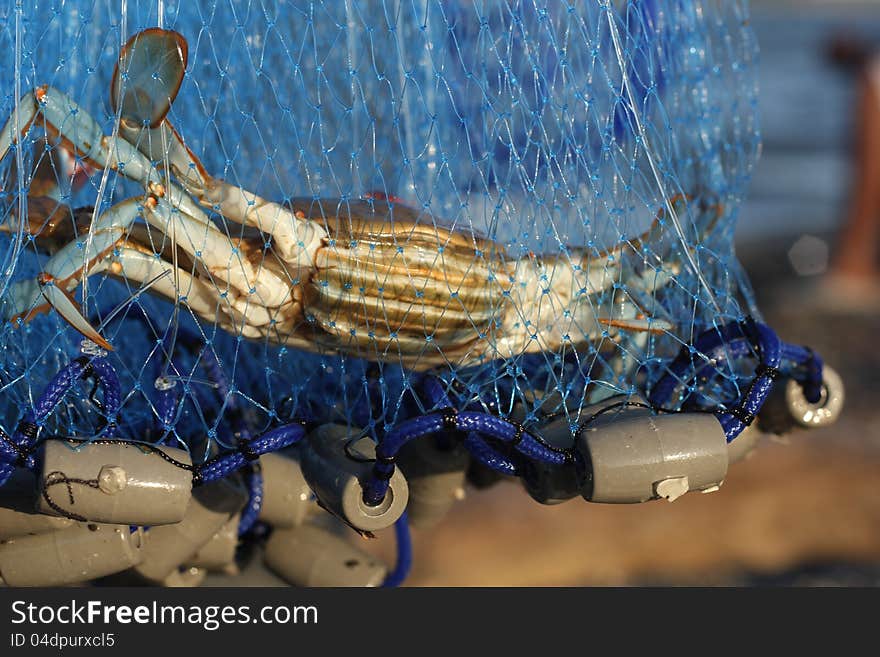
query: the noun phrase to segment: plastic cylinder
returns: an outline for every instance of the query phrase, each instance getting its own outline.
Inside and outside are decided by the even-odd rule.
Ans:
[[[277,528],[285,528],[297,526],[303,523],[310,511],[316,507],[312,497],[312,491],[302,472],[299,462],[279,453],[269,453],[261,456],[259,460],[263,479],[263,499],[259,519]]]
[[[569,463],[561,465],[557,465],[534,462],[530,462],[525,465],[522,480],[524,486],[529,495],[537,502],[547,505],[556,505],[570,500],[581,495],[581,482],[574,464]]]
[[[177,568],[191,559],[246,503],[246,495],[242,487],[228,480],[220,480],[195,488],[184,518],[179,523],[150,528],[146,536],[142,562],[134,569],[140,576],[155,583],[161,583]]]
[[[373,557],[338,536],[307,523],[297,528],[274,531],[270,537],[265,548],[265,563],[273,571],[292,585],[307,587],[378,587],[384,580],[387,570],[386,566]]]
[[[187,466],[192,463],[186,451],[163,446],[151,447],[126,442],[100,443],[83,443],[78,441],[48,440],[44,446],[42,470],[39,483],[40,489],[39,510],[43,513],[96,522],[150,526],[178,523],[183,517],[191,496],[192,472],[165,459],[158,451],[177,462]]]
[[[363,502],[363,489],[361,482],[371,476],[373,462],[375,458],[375,444],[368,438],[354,439],[349,428],[343,425],[327,424],[319,427],[310,433],[300,452],[302,472],[321,504],[329,511],[359,531],[370,532],[389,527],[401,516],[408,503],[408,485],[400,469],[396,468],[389,482],[390,486],[383,502],[374,508]]]
[[[721,485],[728,469],[728,449],[724,431],[714,415],[706,413],[678,413],[654,415],[648,408],[626,408],[598,416],[580,430],[575,444],[589,467],[589,473],[582,485],[582,495],[587,501],[609,503],[639,503],[650,499],[663,498],[672,501],[689,490],[712,490]]]
[[[234,564],[236,549],[238,545],[238,529],[241,517],[241,513],[236,513],[203,545],[197,551],[187,562],[186,566],[200,568],[210,571],[220,571]]]
[[[469,462],[469,455],[459,444],[450,449],[440,449],[434,440],[427,438],[410,442],[401,449],[398,459],[398,464],[406,479],[409,496],[407,511],[410,527],[420,529],[426,529],[436,526],[448,513],[456,500],[463,498],[466,468]]]
[[[29,470],[17,468],[0,488],[0,541],[18,537],[41,534],[67,528],[73,526],[75,521],[67,518],[48,516],[37,512],[36,475]]]
[[[55,586],[78,583],[102,577],[125,570],[140,563],[143,556],[144,533],[142,528],[133,529],[126,525],[115,525],[91,523],[76,523],[75,525],[59,531],[31,536],[21,537],[0,542],[0,579],[8,586]]]
[[[49,532],[58,531],[72,526],[76,522],[67,518],[49,516],[42,514],[4,507],[0,507],[0,541],[25,536],[43,534]]]
[[[193,566],[176,569],[169,574],[162,583],[162,586],[173,588],[187,588],[200,586],[206,578],[208,573],[206,569]]]
[[[765,435],[758,427],[754,425],[747,427],[732,441],[728,445],[728,461],[731,464],[741,461],[749,457]]]
[[[73,526],[75,521],[67,518],[44,515],[36,512],[36,478],[32,472],[18,468],[6,483],[0,489],[0,540],[45,533]]]
[[[522,484],[532,498],[542,504],[556,505],[581,496],[582,474],[578,472],[574,463],[567,463],[560,465],[544,463],[536,461],[528,461],[523,464]],[[571,448],[574,441],[571,428],[572,419],[569,415],[563,414],[545,425],[535,428],[535,432],[540,435],[544,442],[559,448]],[[645,403],[641,398],[629,395],[616,395],[580,409],[578,418],[582,420],[590,417],[594,414],[607,411],[619,412],[615,407],[631,403]],[[541,408],[551,412],[563,409],[563,397],[555,391],[542,402]],[[522,422],[526,416],[523,404],[518,404],[514,409],[514,414],[518,414]]]

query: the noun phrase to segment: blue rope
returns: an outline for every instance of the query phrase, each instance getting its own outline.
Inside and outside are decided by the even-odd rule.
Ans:
[[[110,423],[115,422],[115,417],[122,405],[122,398],[121,386],[116,371],[106,358],[96,358],[87,362],[85,375],[88,376],[88,372],[89,368],[104,390],[103,411],[104,415]]]
[[[654,408],[662,408],[693,367],[695,353],[710,354],[696,376],[704,374],[707,368],[717,370],[717,362],[757,356],[759,362],[754,378],[737,406],[719,408],[714,411],[728,442],[733,441],[753,421],[765,402],[777,377],[784,374],[800,382],[809,401],[814,404],[820,398],[822,386],[822,361],[808,348],[783,343],[768,326],[750,319],[703,332],[693,344],[682,349],[679,355],[669,366],[667,372],[655,386],[649,399]],[[487,437],[510,445],[527,459],[551,465],[567,465],[575,458],[572,451],[554,448],[536,438],[518,424],[484,412],[455,410],[440,382],[432,377],[424,377],[423,387],[436,409],[439,405],[445,408],[406,420],[389,431],[376,447],[376,460],[371,475],[364,484],[364,503],[373,506],[380,504],[388,490],[399,450],[410,441],[445,430],[454,430],[468,434],[464,443],[470,454],[488,467],[505,475],[517,475],[516,465],[487,444],[481,437]]]
[[[231,395],[229,383],[213,350],[208,348],[196,334],[183,327],[178,327],[178,336],[181,343],[193,353],[197,351],[200,344],[205,346],[199,353],[199,362],[210,380],[216,384],[216,391],[222,403],[226,404],[230,417],[229,421],[240,445],[247,446],[252,444],[252,431],[241,415],[240,408],[235,396]],[[263,503],[263,477],[255,467],[246,481],[249,495],[248,502],[242,513],[238,531],[240,536],[251,530],[257,521]],[[178,385],[165,390],[160,390],[155,403],[161,432],[165,435],[172,428],[180,401]],[[137,313],[129,317],[152,329],[151,325],[146,315]],[[100,316],[109,315],[122,317],[117,306],[108,312],[100,313]],[[231,460],[223,463],[232,464]],[[204,480],[203,472],[200,479]],[[250,455],[249,447],[246,451]]]
[[[97,357],[90,359],[83,357],[72,361],[54,376],[37,400],[34,406],[19,423],[11,437],[0,431],[0,486],[6,482],[16,467],[22,467],[32,470],[37,466],[33,455],[37,442],[39,430],[61,400],[80,379],[94,376],[104,392],[103,405],[103,413],[108,422],[112,423],[122,403],[121,389],[115,370],[105,358]]]
[[[517,476],[518,472],[515,464],[508,458],[504,456],[481,439],[475,434],[471,433],[464,439],[463,444],[468,451],[475,459],[488,468],[503,475],[510,476]]]
[[[744,399],[736,412],[729,410],[720,410],[715,413],[724,430],[727,442],[733,441],[746,427],[750,425],[762,407],[772,389],[774,381],[778,373],[782,353],[781,342],[776,334],[764,324],[756,324],[760,357],[760,365],[756,372],[756,377],[752,382],[747,391]]]
[[[453,429],[469,434],[481,434],[508,444],[528,458],[551,465],[563,465],[571,462],[573,457],[570,450],[555,449],[539,441],[520,425],[484,412],[472,411],[454,412],[449,410],[424,415],[404,421],[389,432],[378,444],[376,450],[376,459],[371,476],[364,484],[364,503],[376,507],[384,498],[395,469],[395,459],[400,449],[409,442],[444,429]],[[494,463],[506,468],[507,463]]]
[[[164,443],[174,426],[181,398],[180,387],[173,383],[168,388],[159,390],[154,403],[156,414],[156,426],[162,436],[158,444]],[[121,313],[123,309],[130,304],[132,300],[127,300],[115,306],[100,308],[89,317],[94,322],[100,322],[102,317],[108,318],[102,322],[127,320],[139,322],[148,332],[156,330],[145,311],[130,313]],[[191,345],[199,341],[197,336],[184,327],[180,326],[177,329],[177,335],[183,344]],[[168,336],[166,332],[161,341],[163,350],[168,350]]]
[[[507,476],[516,476],[517,470],[516,466],[509,458],[504,456],[485,441],[475,432],[467,434],[462,443],[472,457],[489,469]],[[439,379],[433,376],[427,375],[421,378],[422,389],[429,399],[434,409],[445,409],[455,407],[441,384]]]
[[[54,376],[38,399],[36,403],[19,424],[12,436],[0,431],[0,486],[6,482],[16,467],[35,468],[36,464],[33,453],[37,440],[39,429],[63,398],[81,378],[94,376],[104,391],[103,413],[111,424],[121,406],[122,400],[120,384],[114,368],[105,358],[97,357],[92,359],[80,358],[72,361]],[[193,469],[194,483],[205,483],[225,477],[240,469],[263,454],[276,451],[294,444],[304,436],[305,432],[303,425],[296,423],[287,424],[267,432],[254,440],[242,421],[239,430],[239,449],[234,452],[220,455]],[[252,527],[259,512],[262,501],[262,476],[250,477],[250,499],[242,520],[246,531]]]
[[[225,402],[229,412],[232,429],[240,443],[250,444],[252,440],[252,431],[241,415],[241,409],[234,395],[231,396],[229,383],[214,352],[206,348],[202,352],[200,361],[207,375],[217,386],[218,396]],[[264,496],[264,480],[258,465],[254,465],[246,479],[248,494],[248,501],[241,515],[238,531],[239,536],[245,535],[253,528],[257,521],[262,507]]]
[[[248,442],[240,441],[238,450],[212,458],[200,466],[194,466],[194,483],[206,483],[223,478],[243,468],[250,462],[255,460],[261,455],[283,449],[297,443],[305,434],[304,426],[296,422],[275,428]]]
[[[35,461],[28,444],[28,440],[16,439],[10,436],[4,432],[0,431],[0,486],[4,485],[14,471],[16,467],[23,467],[32,470],[35,468]]]
[[[413,558],[412,543],[408,520],[407,512],[405,511],[394,524],[397,549],[397,557],[394,569],[387,574],[382,585],[384,587],[398,587],[405,581],[411,569]]]
[[[571,461],[571,451],[554,449],[539,441],[521,426],[508,420],[484,412],[464,411],[455,416],[457,430],[468,432],[473,431],[512,445],[515,449],[528,458],[550,465],[563,465]]]
[[[703,332],[691,346],[684,347],[678,356],[670,365],[667,372],[654,387],[649,399],[653,406],[661,408],[667,405],[676,388],[687,380],[706,376],[707,370],[718,371],[718,362],[757,357],[759,362],[754,378],[737,407],[717,409],[715,414],[723,428],[728,442],[734,440],[754,419],[769,395],[775,379],[781,375],[790,376],[801,384],[808,401],[815,404],[820,399],[822,387],[822,360],[808,348],[785,343],[765,324],[748,320],[743,322],[732,322],[722,327]],[[696,353],[702,354],[706,361],[695,373],[691,374]]]
[[[253,529],[258,519],[262,507],[264,491],[262,474],[258,467],[254,467],[246,478],[246,483],[249,497],[248,501],[241,514],[238,530],[238,535],[243,536]]]

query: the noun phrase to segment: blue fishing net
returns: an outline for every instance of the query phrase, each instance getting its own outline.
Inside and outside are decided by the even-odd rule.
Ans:
[[[447,276],[446,236],[416,277],[373,302],[353,276],[335,286],[326,272],[307,274],[316,290],[295,319],[273,316],[280,329],[257,334],[227,322],[153,294],[150,283],[102,272],[70,291],[84,314],[114,348],[106,357],[118,373],[124,398],[114,418],[106,417],[101,390],[78,384],[44,422],[46,433],[74,436],[112,435],[188,448],[198,461],[233,445],[242,425],[254,434],[293,420],[343,423],[378,440],[400,421],[449,404],[518,420],[539,432],[543,416],[568,416],[574,428],[584,407],[618,393],[647,396],[675,357],[705,331],[759,315],[732,246],[736,217],[758,151],[756,49],[746,2],[727,0],[487,0],[474,2],[413,0],[146,2],[138,0],[4,0],[0,5],[0,117],[13,116],[21,96],[44,84],[66,93],[110,135],[119,129],[109,87],[122,45],[138,31],[159,26],[182,34],[188,44],[187,73],[167,118],[211,175],[278,203],[313,208],[310,217],[325,227],[361,213],[409,225],[391,240],[402,259],[425,250],[418,231],[459,235],[471,263],[461,279],[484,291],[492,312],[477,313]],[[84,338],[53,310],[21,322],[22,304],[40,305],[23,292],[52,256],[44,241],[20,228],[40,196],[55,198],[78,241],[88,239],[88,220],[144,189],[114,171],[94,171],[38,121],[4,159],[0,173],[0,297],[5,320],[0,331],[0,427],[11,434],[59,369],[82,354]],[[673,407],[696,391],[707,409],[740,397],[750,374],[730,358],[667,401]],[[255,236],[216,206],[205,210],[231,242]],[[325,246],[333,254],[356,245],[369,253],[366,237],[342,232]],[[139,247],[168,260],[168,237],[153,229]],[[212,305],[223,305],[227,289],[221,277],[204,277]],[[272,270],[273,249],[258,251],[259,271]],[[315,346],[287,343],[284,332],[295,329]],[[441,309],[439,321],[427,321],[421,308],[428,302]],[[291,286],[301,285],[299,274],[283,269]],[[388,273],[370,271],[379,288]],[[426,378],[443,393],[426,394]]]

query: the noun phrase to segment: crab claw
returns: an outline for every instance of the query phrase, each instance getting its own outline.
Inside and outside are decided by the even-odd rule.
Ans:
[[[45,274],[37,278],[41,294],[50,306],[55,309],[64,320],[85,337],[106,350],[113,351],[113,347],[91,325],[85,317],[78,303],[72,298],[70,294],[54,283],[54,279]]]
[[[131,37],[123,47],[112,77],[110,99],[114,112],[119,112],[122,120],[133,127],[141,128],[145,127],[156,128],[161,124],[168,112],[180,88],[186,69],[188,53],[187,41],[178,32],[155,28],[150,28],[137,33]]]

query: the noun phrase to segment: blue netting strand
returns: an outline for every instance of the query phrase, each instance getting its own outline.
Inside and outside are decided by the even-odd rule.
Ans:
[[[103,409],[108,418],[113,418],[120,405],[119,384],[114,368],[103,358],[88,358],[82,357],[71,362],[56,375],[40,396],[33,410],[28,412],[18,426],[12,437],[3,432],[0,436],[0,485],[4,484],[16,465],[32,469],[36,466],[33,454],[37,446],[40,428],[60,402],[81,379],[93,376],[104,391]],[[253,439],[248,432],[238,435],[237,451],[218,455],[201,464],[193,466],[194,483],[202,484],[226,477],[240,470],[263,454],[274,452],[295,445],[305,434],[304,425],[297,423],[283,425],[268,431]],[[262,481],[260,477],[251,477],[249,505],[252,513],[258,513],[262,496]]]
[[[224,1],[165,6],[164,25],[179,32],[189,45],[188,69],[168,118],[208,172],[271,200],[320,199],[320,222],[354,210],[367,197],[378,220],[389,207],[423,227],[496,240],[499,266],[484,249],[469,272],[504,280],[499,267],[514,267],[525,296],[506,295],[520,305],[537,295],[541,275],[558,294],[510,319],[459,319],[455,329],[421,321],[415,334],[446,384],[463,389],[487,411],[507,417],[515,407],[559,392],[570,415],[610,394],[651,386],[684,343],[718,321],[718,314],[687,261],[695,259],[726,319],[737,321],[757,310],[739,298],[742,279],[730,246],[738,203],[752,170],[757,146],[754,72],[755,46],[745,3],[683,3],[672,1],[567,4],[432,2],[391,12],[365,0],[344,5],[322,2],[241,14]],[[367,428],[375,437],[411,414],[405,403],[414,378],[397,356],[405,336],[393,325],[388,346],[371,346],[384,328],[356,310],[372,303],[363,280],[318,281],[356,296],[329,313],[303,313],[307,341],[318,329],[353,336],[362,347],[341,356],[328,349],[314,355],[283,343],[290,326],[281,315],[254,321],[262,311],[257,296],[241,297],[229,322],[221,311],[232,293],[218,272],[205,276],[198,264],[178,257],[183,278],[117,280],[101,272],[90,277],[83,309],[123,308],[102,330],[111,341],[126,340],[112,355],[125,393],[117,430],[135,440],[157,431],[184,442],[225,430],[194,363],[177,348],[181,341],[209,344],[242,409],[257,425],[295,417]],[[69,95],[110,135],[116,118],[107,94],[121,43],[157,21],[155,3],[128,1],[124,8],[87,2],[65,3],[46,14],[33,3],[7,6],[5,15],[29,17],[18,38],[8,25],[0,34],[6,53],[20,52],[21,61],[0,73],[9,82],[17,69],[23,91],[46,83]],[[97,205],[99,214],[141,189],[131,181],[71,157],[57,141],[43,142],[39,120],[16,149],[26,169],[18,172],[5,157],[2,224],[13,225],[21,191],[54,198],[73,240],[87,239],[88,207]],[[53,312],[4,327],[4,415],[14,415],[78,347],[78,336]],[[25,285],[47,263],[43,240],[24,235],[3,308],[34,300]],[[489,357],[469,361],[445,357],[444,331],[490,343]],[[128,238],[170,260],[166,235],[138,218]],[[233,241],[255,237],[226,216],[221,202],[207,208],[209,218]],[[569,327],[558,344],[539,354],[528,342],[563,323]],[[527,341],[501,353],[492,326],[523,332]],[[91,429],[88,408],[78,408],[67,420],[83,435]],[[460,291],[443,289],[448,318],[462,311]],[[262,269],[276,271],[272,249],[252,252]],[[47,210],[34,201],[24,204],[37,223],[45,226]],[[217,316],[190,310],[201,293]],[[305,24],[312,36],[308,48],[293,45]],[[684,245],[670,223],[673,211],[684,228]],[[649,159],[660,166],[662,190],[652,175]],[[410,291],[416,301],[429,289],[414,282]],[[2,103],[8,114],[20,100],[9,94]],[[170,279],[183,287],[163,302]],[[569,282],[567,268],[584,275]],[[14,233],[0,235],[12,249]],[[618,93],[625,78],[631,95]]]
[[[533,466],[583,471],[574,441],[584,410],[618,395],[648,400],[656,412],[713,412],[730,441],[752,422],[779,377],[797,380],[811,404],[823,397],[823,362],[807,348],[784,343],[764,324],[733,246],[737,215],[758,155],[757,47],[744,0],[543,0],[379,0],[266,2],[249,12],[233,0],[200,0],[186,3],[0,0],[0,122],[0,475],[1,485],[17,466],[36,468],[35,451],[46,437],[78,437],[180,447],[191,455],[194,485],[244,473],[249,495],[238,532],[253,535],[264,493],[258,456],[300,444],[312,428],[331,423],[376,441],[376,460],[362,484],[367,505],[382,503],[405,444],[428,439],[441,449],[462,446],[472,461],[502,475],[522,476]],[[398,566],[387,579],[402,582],[410,560],[407,521],[398,522]],[[571,428],[572,446],[559,447],[541,438],[550,420]]]

